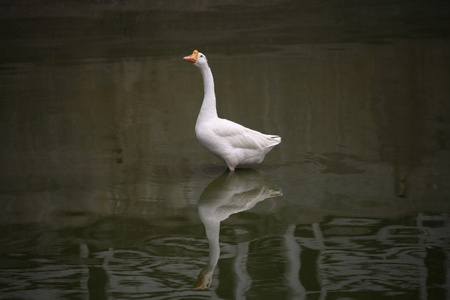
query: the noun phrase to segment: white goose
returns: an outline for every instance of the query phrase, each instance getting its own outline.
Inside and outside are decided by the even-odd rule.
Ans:
[[[197,283],[195,287],[201,289],[209,288],[211,284],[214,271],[220,257],[220,243],[219,239],[221,222],[227,219],[230,215],[245,211],[250,209],[260,202],[268,198],[282,196],[282,192],[280,188],[267,179],[261,172],[250,169],[244,169],[233,172],[225,172],[210,183],[204,190],[200,197],[198,204],[198,210],[200,218],[205,227],[207,237],[209,244],[209,256],[207,264],[200,272]]]
[[[227,164],[228,168],[232,171],[239,165],[245,165],[254,164],[262,162],[265,156],[273,147],[281,142],[281,138],[276,135],[268,135],[252,130],[234,122],[224,119],[218,117],[216,107],[216,100],[214,88],[214,81],[212,73],[205,55],[194,49],[193,54],[182,59],[189,61],[199,68],[203,77],[204,87],[204,97],[200,112],[198,116],[195,128],[196,135],[198,139],[208,150],[221,159]]]

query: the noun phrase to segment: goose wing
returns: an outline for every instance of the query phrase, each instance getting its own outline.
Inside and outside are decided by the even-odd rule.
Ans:
[[[263,134],[259,132],[245,127],[241,125],[231,121],[225,119],[221,119],[218,125],[213,130],[216,135],[221,138],[227,139],[229,143],[233,148],[254,149],[260,149],[268,147],[272,147],[281,142],[280,136],[273,135],[269,135]]]

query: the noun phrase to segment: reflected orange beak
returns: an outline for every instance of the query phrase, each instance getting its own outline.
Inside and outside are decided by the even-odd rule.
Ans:
[[[190,63],[195,63],[197,61],[198,51],[196,50],[194,50],[192,54],[189,56],[182,57],[184,58],[182,59],[192,62]]]
[[[200,289],[204,290],[205,288],[203,281],[204,277],[204,275],[203,274],[199,274],[198,277],[198,279],[196,284],[194,288],[195,289]],[[186,59],[185,57],[184,59]]]

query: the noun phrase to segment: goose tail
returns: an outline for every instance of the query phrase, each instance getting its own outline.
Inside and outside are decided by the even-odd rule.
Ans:
[[[269,140],[268,138],[269,141],[266,147],[272,147],[279,144],[280,142],[281,144],[281,137],[277,135],[272,135],[268,136]]]

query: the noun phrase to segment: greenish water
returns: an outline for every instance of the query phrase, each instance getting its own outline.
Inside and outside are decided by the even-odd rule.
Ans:
[[[302,2],[286,1],[194,3],[174,2],[170,4],[110,1],[1,3],[0,25],[0,167],[0,299],[447,299],[450,295],[449,279],[450,223],[450,82],[449,3],[442,1],[381,1],[365,4],[346,1]],[[195,138],[194,127],[204,91],[199,71],[181,58],[196,49],[207,55],[215,78],[219,115],[265,133],[279,134],[284,141],[272,150],[261,165],[228,174],[225,165],[205,150]],[[202,283],[206,289],[195,289]]]

